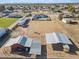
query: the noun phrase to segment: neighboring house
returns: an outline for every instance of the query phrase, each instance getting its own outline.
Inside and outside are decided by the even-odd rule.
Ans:
[[[12,13],[12,11],[7,9],[2,12],[4,13]]]
[[[21,18],[24,17],[18,14],[11,14],[7,17],[12,18]]]
[[[71,23],[74,19],[75,21],[75,17],[74,14],[69,13],[65,13],[62,17],[62,22],[70,24],[68,23]]]
[[[76,11],[74,12],[79,13],[79,8],[74,10]]]
[[[3,13],[0,13],[0,18],[3,17]]]
[[[51,20],[49,16],[42,14],[37,14],[33,16],[32,20],[34,20],[45,21],[49,20],[50,21]]]
[[[62,18],[62,22],[69,24],[75,19],[72,18]]]
[[[18,25],[20,26],[24,26],[29,23],[30,19],[24,19],[20,21],[19,21]]]

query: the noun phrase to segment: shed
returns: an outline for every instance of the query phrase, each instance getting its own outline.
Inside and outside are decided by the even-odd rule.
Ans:
[[[12,38],[7,41],[4,45],[3,47],[7,47],[10,46],[11,47],[11,51],[14,52],[19,52],[26,51],[26,52],[30,50],[31,45],[32,41],[32,39],[24,36],[19,36],[16,38]]]
[[[58,32],[54,32],[52,33],[47,33],[45,36],[47,44],[57,44],[55,45],[60,44],[62,44],[65,51],[69,51],[70,49],[69,45],[74,45],[72,43],[66,35],[62,33]]]

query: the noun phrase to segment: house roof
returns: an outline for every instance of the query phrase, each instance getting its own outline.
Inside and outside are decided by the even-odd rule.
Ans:
[[[14,44],[19,44],[25,47],[30,47],[31,45],[32,39],[24,36],[19,36],[16,38],[10,38],[4,45],[4,47],[10,46]]]
[[[64,34],[62,33],[56,32],[52,32],[54,33],[47,33],[45,36],[47,43],[48,44],[55,44],[59,43],[66,44],[72,44],[68,37]]]
[[[12,13],[12,11],[7,9],[2,12],[6,13]]]
[[[75,17],[74,14],[70,13],[65,13],[63,16],[63,18],[74,18]]]
[[[70,21],[74,21],[74,18],[64,18],[61,20]]]

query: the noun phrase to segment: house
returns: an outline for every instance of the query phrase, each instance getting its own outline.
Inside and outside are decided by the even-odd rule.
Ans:
[[[1,13],[0,14],[0,18],[7,16],[9,14]]]
[[[16,14],[12,13],[14,14],[11,14],[7,17],[12,18],[22,18],[22,16],[18,14],[14,13]]]
[[[72,18],[63,18],[62,21],[63,22],[67,24],[71,24],[69,23],[73,22],[74,19]]]
[[[64,13],[62,17],[65,18],[75,18],[75,15],[72,13]]]
[[[69,45],[72,45],[72,43],[66,35],[62,33],[58,32],[54,32],[52,33],[47,33],[46,32],[45,37],[47,44],[55,44],[59,45],[59,44],[63,45],[64,50],[65,50],[69,51],[70,49]]]
[[[30,19],[21,19],[23,20],[19,21],[18,25],[20,26],[24,26],[29,23]]]
[[[0,28],[0,38],[7,33],[7,29],[3,28]]]
[[[74,16],[74,14],[69,13],[65,13],[62,17],[62,22],[69,24],[75,20],[76,16]]]
[[[2,12],[7,14],[12,13],[12,11],[7,9]]]
[[[75,13],[77,13],[78,15],[79,11],[79,7],[78,9],[75,9]]]
[[[28,54],[37,54],[37,55],[41,54],[41,46],[38,40],[34,40],[26,36],[18,36],[17,38],[11,38],[6,42],[3,47],[11,47],[11,52],[15,52],[18,53],[18,52],[23,53],[24,52],[28,53]],[[37,50],[38,48],[39,50]],[[36,45],[37,45],[37,46]],[[37,50],[37,51],[36,51]]]
[[[37,20],[42,21],[43,20],[44,21],[49,20],[50,21],[51,20],[49,16],[42,14],[37,14],[33,16],[32,20]]]

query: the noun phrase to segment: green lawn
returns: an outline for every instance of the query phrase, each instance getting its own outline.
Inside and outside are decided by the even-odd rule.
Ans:
[[[0,27],[6,28],[16,21],[18,20],[15,18],[0,18]]]

